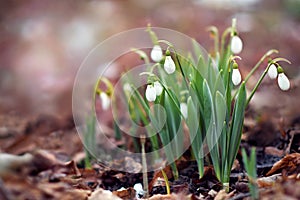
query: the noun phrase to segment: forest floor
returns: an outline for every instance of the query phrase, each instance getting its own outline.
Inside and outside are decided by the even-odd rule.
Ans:
[[[92,169],[86,169],[83,162],[85,155],[82,143],[74,125],[72,116],[58,118],[50,115],[42,115],[31,117],[25,117],[16,113],[0,114],[0,151],[0,199],[6,200],[17,199],[127,199],[135,199],[136,195],[133,186],[137,183],[143,183],[143,173],[134,174],[113,170],[96,163],[92,164]],[[300,187],[300,140],[299,119],[295,118],[293,126],[277,131],[268,120],[254,121],[252,116],[248,116],[245,121],[244,132],[241,146],[249,150],[251,145],[257,146],[257,168],[258,178],[256,182],[259,188],[260,199],[300,199],[300,191],[295,189]],[[157,171],[148,173],[150,199],[245,199],[250,198],[247,175],[243,166],[240,151],[233,167],[230,180],[230,192],[226,193],[222,189],[221,184],[214,175],[213,167],[209,165],[205,167],[205,174],[203,178],[199,179],[196,162],[191,160],[187,151],[177,163],[179,171],[179,180],[174,180],[169,166],[164,169],[170,182],[171,194],[167,195],[166,186],[161,172]]]

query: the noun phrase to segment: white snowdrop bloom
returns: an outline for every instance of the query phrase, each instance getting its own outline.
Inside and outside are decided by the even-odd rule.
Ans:
[[[268,72],[268,76],[272,79],[275,79],[276,78],[278,74],[276,65],[275,65],[273,62],[269,68]]]
[[[180,103],[180,110],[184,118],[186,119],[188,114],[188,110],[187,105],[186,103]]]
[[[143,187],[141,183],[136,183],[133,188],[136,192],[136,198],[139,199],[144,196],[145,192],[143,189]]]
[[[231,50],[234,54],[238,54],[242,51],[243,45],[241,38],[238,36],[233,36],[231,40]]]
[[[171,56],[169,55],[167,56],[166,56],[164,64],[164,68],[167,73],[170,74],[174,73],[176,69],[175,64]]]
[[[233,69],[232,74],[232,81],[235,86],[239,85],[241,81],[241,76],[240,72],[238,68],[234,68],[236,69]]]
[[[155,82],[154,83],[154,87],[156,91],[156,96],[162,95],[161,94],[163,90],[163,89],[162,85],[157,81]]]
[[[290,87],[290,82],[286,75],[283,73],[279,73],[278,76],[278,84],[281,90],[285,91],[289,89]]]
[[[154,62],[158,62],[162,60],[163,54],[161,47],[158,45],[154,45],[153,50],[152,48],[150,56],[151,58]]]
[[[146,91],[145,93],[146,99],[150,102],[151,102],[155,101],[156,97],[156,90],[153,85],[147,85]]]
[[[110,104],[110,99],[108,95],[106,94],[108,93],[102,92],[100,94],[101,104],[102,102],[102,108],[103,110],[107,110],[109,108]]]
[[[123,90],[126,92],[127,92],[131,93],[132,91],[132,89],[129,83],[125,83],[123,86]]]

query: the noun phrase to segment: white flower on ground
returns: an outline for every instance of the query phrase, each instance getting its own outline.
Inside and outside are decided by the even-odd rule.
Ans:
[[[231,50],[234,54],[238,54],[242,51],[243,45],[243,43],[240,37],[236,35],[232,37],[231,42]]]
[[[241,81],[241,76],[240,72],[238,68],[234,68],[232,72],[232,81],[235,86],[239,85]]]
[[[156,90],[153,85],[147,85],[146,91],[145,93],[146,99],[150,102],[151,102],[155,101],[156,97]]]
[[[136,192],[136,198],[139,199],[144,196],[145,192],[143,189],[143,187],[141,183],[136,183],[133,188]]]
[[[165,59],[164,66],[164,70],[169,74],[170,74],[174,73],[176,69],[175,64],[171,56],[169,55],[167,55]]]
[[[161,94],[163,90],[163,89],[162,85],[157,81],[155,82],[154,83],[154,87],[156,91],[156,96],[162,95]]]
[[[278,76],[278,84],[281,90],[285,91],[289,89],[290,87],[290,82],[286,75],[282,72],[283,73],[279,73]]]
[[[155,62],[158,62],[162,60],[163,54],[161,47],[158,45],[154,45],[153,49],[151,51],[150,55],[151,59]]]
[[[100,96],[102,107],[103,110],[107,110],[109,108],[110,104],[110,99],[108,95],[106,94],[108,93],[102,92],[101,91]]]
[[[268,72],[268,76],[272,79],[275,79],[276,78],[278,74],[276,65],[275,65],[273,62],[269,68]]]
[[[184,118],[186,119],[188,115],[188,111],[187,104],[185,103],[180,103],[180,110]]]

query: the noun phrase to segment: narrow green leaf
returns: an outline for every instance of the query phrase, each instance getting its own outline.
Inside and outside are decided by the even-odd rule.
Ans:
[[[198,114],[199,107],[194,104],[192,99],[193,98],[189,97],[187,102],[188,110],[188,117],[186,120],[187,125],[189,129],[191,144],[192,150],[197,162],[199,174],[199,178],[201,178],[204,174],[204,162],[203,157],[204,157],[203,153],[202,144],[203,146],[201,128],[199,122],[199,112]]]
[[[244,114],[246,106],[246,92],[245,83],[243,82],[240,87],[239,90],[236,102],[235,102],[232,120],[231,124],[230,135],[231,135],[229,143],[230,143],[228,156],[229,156],[229,167],[231,168],[238,151],[241,139],[242,130],[244,119]]]

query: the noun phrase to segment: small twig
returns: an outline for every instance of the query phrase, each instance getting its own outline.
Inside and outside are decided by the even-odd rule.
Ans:
[[[142,163],[143,179],[143,184],[145,193],[144,197],[147,198],[148,198],[149,194],[148,187],[148,180],[147,169],[147,165],[145,151],[145,139],[146,141],[145,135],[142,135],[140,138],[141,145],[142,157]]]

